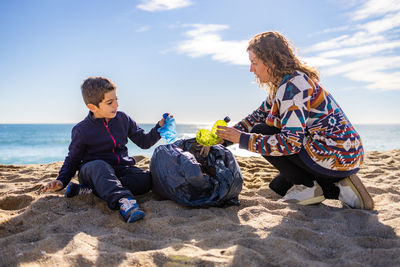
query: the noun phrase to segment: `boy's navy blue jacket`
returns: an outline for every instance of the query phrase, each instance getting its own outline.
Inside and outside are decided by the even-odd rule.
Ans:
[[[95,119],[92,112],[82,121],[73,127],[69,152],[59,173],[57,180],[61,181],[64,187],[69,183],[71,179],[82,164],[95,160],[103,160],[112,165],[125,165],[127,166],[136,164],[134,158],[128,156],[128,151],[126,145],[128,142],[128,138],[139,147],[144,149],[149,148],[157,142],[161,138],[157,130],[160,127],[158,123],[149,133],[145,133],[143,129],[138,126],[129,116],[122,112],[118,111],[115,117],[107,123],[103,118],[99,119]]]

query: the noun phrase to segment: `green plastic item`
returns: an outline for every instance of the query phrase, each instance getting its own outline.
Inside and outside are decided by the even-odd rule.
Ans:
[[[217,120],[214,124],[211,130],[203,129],[198,130],[197,134],[196,135],[196,140],[198,144],[205,146],[212,146],[218,144],[222,139],[220,138],[215,134],[217,130],[217,126],[227,126],[228,124],[227,123],[231,120],[228,116],[223,119],[225,120]]]

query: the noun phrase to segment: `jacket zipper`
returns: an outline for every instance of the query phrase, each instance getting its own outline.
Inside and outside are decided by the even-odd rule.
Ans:
[[[115,157],[116,155],[118,161],[118,165],[120,164],[120,160],[119,156],[115,153],[116,144],[116,142],[113,136],[110,132],[110,130],[108,126],[108,122],[106,123],[107,122],[103,122],[107,130],[107,131],[111,138],[114,144],[113,151],[112,149],[113,154],[115,154]]]

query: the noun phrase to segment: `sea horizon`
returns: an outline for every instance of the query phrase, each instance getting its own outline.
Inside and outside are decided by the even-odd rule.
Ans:
[[[78,123],[76,122],[65,122],[59,123],[61,122],[44,122],[46,123],[38,122],[14,122],[10,123],[0,122],[0,127],[10,125],[75,125]],[[353,123],[354,126],[361,125],[400,125],[400,122],[390,123],[392,122],[379,122],[369,123],[364,122],[360,123]],[[212,121],[208,122],[188,122],[178,123],[176,124],[185,125],[197,125],[212,124],[216,121]],[[154,124],[156,123],[144,122],[140,122],[136,121],[138,125],[145,125]]]
[[[34,164],[46,164],[54,162],[63,161],[68,153],[68,148],[70,141],[71,129],[76,123],[0,123],[0,164],[7,165]],[[400,123],[388,124],[354,124],[354,126],[361,136],[365,151],[387,151],[396,149],[400,149],[400,141],[398,137],[400,134]],[[212,123],[192,123],[188,124],[178,123],[177,125],[178,139],[186,139],[194,137],[199,129],[211,129]],[[137,156],[141,155],[151,157],[156,147],[167,143],[162,139],[151,148],[145,150],[138,147],[129,140],[127,147],[130,156]],[[260,155],[239,148],[237,144],[229,147],[234,155],[239,156],[247,157]],[[155,124],[138,123],[147,133]]]

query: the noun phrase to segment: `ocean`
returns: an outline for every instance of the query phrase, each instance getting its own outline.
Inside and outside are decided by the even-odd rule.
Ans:
[[[71,130],[74,124],[0,124],[0,164],[45,164],[64,160],[68,152],[68,148],[70,141]],[[384,125],[372,124],[354,125],[361,136],[366,151],[385,151],[395,149],[400,149],[400,124],[388,124]],[[212,124],[177,124],[178,138],[190,138],[194,137],[199,129],[211,129]],[[130,155],[140,155],[151,156],[155,148],[159,145],[165,144],[165,140],[161,140],[150,149],[142,150],[129,140],[128,149]],[[238,148],[235,144],[229,148],[235,155],[242,156],[255,156],[256,154]],[[139,124],[147,132],[155,125],[153,124]]]

